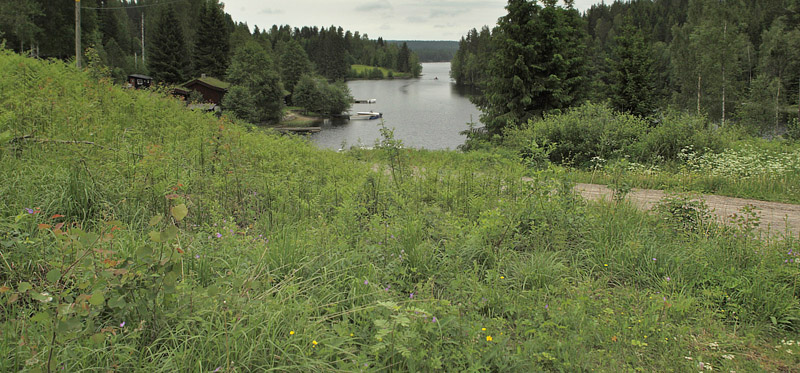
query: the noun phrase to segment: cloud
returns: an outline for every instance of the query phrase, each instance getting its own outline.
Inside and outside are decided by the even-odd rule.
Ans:
[[[382,10],[391,10],[393,5],[386,0],[378,1],[374,1],[363,4],[355,8],[356,11],[363,12],[372,12]]]
[[[408,23],[425,23],[429,22],[428,18],[419,16],[410,16],[405,18]]]
[[[469,12],[469,9],[459,8],[452,9],[443,9],[433,10],[429,13],[431,18],[450,17],[454,17]]]
[[[450,23],[446,24],[439,24],[432,26],[436,29],[448,29],[456,27],[457,25],[453,23]]]
[[[283,14],[284,12],[285,11],[281,9],[277,9],[267,8],[260,11],[259,14],[273,15],[276,14]]]

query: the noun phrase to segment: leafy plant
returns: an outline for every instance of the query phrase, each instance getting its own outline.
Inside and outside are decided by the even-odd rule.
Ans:
[[[654,209],[668,224],[681,231],[698,233],[706,231],[707,227],[710,222],[711,214],[706,203],[696,195],[686,194],[669,193],[657,203]]]

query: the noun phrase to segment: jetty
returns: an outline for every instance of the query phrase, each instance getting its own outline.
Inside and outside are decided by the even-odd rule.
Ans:
[[[272,129],[284,134],[288,133],[297,134],[306,134],[317,133],[321,131],[321,127],[277,127]]]

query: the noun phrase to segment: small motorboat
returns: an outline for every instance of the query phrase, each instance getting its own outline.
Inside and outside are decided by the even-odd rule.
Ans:
[[[382,113],[378,112],[368,111],[370,112],[357,112],[357,115],[353,116],[351,116],[351,120],[356,119],[373,120],[382,118]]]

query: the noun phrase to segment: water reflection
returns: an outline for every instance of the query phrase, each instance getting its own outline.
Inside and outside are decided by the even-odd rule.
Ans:
[[[457,87],[449,78],[449,63],[425,63],[423,67],[423,77],[413,80],[353,81],[348,84],[356,99],[378,99],[376,104],[355,104],[350,113],[362,111],[375,111],[383,113],[383,120],[387,126],[395,128],[395,137],[402,140],[405,146],[430,149],[454,149],[464,141],[465,137],[458,133],[468,128],[467,124],[473,119],[477,124],[480,113],[467,97],[478,91]],[[324,148],[339,149],[344,143],[348,147],[354,145],[372,146],[380,136],[379,129],[380,120],[349,120],[334,119],[325,121],[319,124],[323,130],[311,137],[314,142]]]

